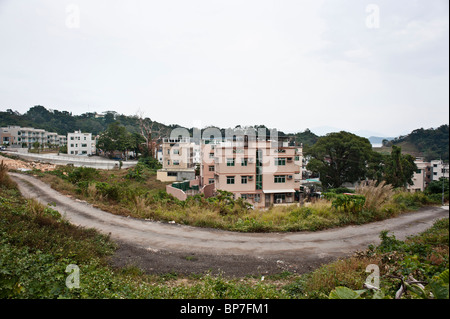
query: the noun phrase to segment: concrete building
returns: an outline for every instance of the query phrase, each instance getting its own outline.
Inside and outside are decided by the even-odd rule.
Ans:
[[[271,140],[260,140],[228,141],[214,145],[213,161],[211,161],[212,151],[204,158],[203,170],[205,176],[213,170],[214,176],[215,189],[232,192],[236,198],[243,198],[257,208],[269,207],[270,205],[294,203],[296,196],[300,190],[302,154],[302,147],[289,146],[287,142],[276,143]],[[203,176],[203,184],[211,183],[210,178]]]
[[[422,158],[417,158],[414,162],[416,165],[418,169],[415,171],[412,179],[414,183],[413,185],[408,185],[408,190],[412,192],[420,191],[424,191],[425,189],[428,185],[431,180],[432,171],[431,170],[431,163],[429,162],[424,162]]]
[[[2,145],[7,145],[8,147],[19,148],[25,147],[28,148],[32,148],[34,143],[38,142],[40,146],[49,147],[55,146],[57,147],[62,146],[67,144],[67,140],[65,136],[52,132],[48,132],[42,129],[38,129],[25,127],[15,126],[8,126],[0,128],[0,141]]]
[[[68,141],[67,148],[67,154],[72,155],[92,155],[96,153],[96,139],[92,137],[92,133],[83,133],[80,131],[76,131],[73,133],[68,133],[67,140]]]
[[[445,163],[441,160],[433,160],[431,161],[432,179],[433,181],[437,181],[442,177],[449,178],[449,163]]]
[[[190,138],[164,138],[162,145],[162,155],[163,159],[162,162],[163,168],[157,171],[157,179],[164,182],[174,182],[188,180],[194,180],[195,176],[194,149],[195,143],[191,142]]]

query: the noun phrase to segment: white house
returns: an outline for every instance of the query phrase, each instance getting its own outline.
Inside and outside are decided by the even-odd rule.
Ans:
[[[441,160],[432,160],[431,162],[432,176],[432,180],[435,181],[439,180],[442,177],[449,178],[449,164],[445,163]]]
[[[67,142],[67,151],[69,155],[91,155],[96,153],[96,140],[92,138],[92,133],[83,133],[80,131],[76,131],[73,133],[68,133]]]

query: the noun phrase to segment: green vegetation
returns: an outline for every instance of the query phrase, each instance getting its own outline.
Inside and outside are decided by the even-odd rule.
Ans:
[[[413,131],[409,134],[405,136],[401,136],[385,144],[387,146],[397,145],[406,143],[411,145],[424,156],[426,161],[437,159],[441,159],[447,161],[449,160],[449,125],[447,124],[434,129],[435,128],[425,129],[421,128]]]
[[[347,132],[342,131],[338,133],[331,133],[319,138],[316,144],[307,150],[304,154],[311,158],[307,166],[308,170],[320,174],[320,181],[325,188],[339,188],[345,183],[352,183],[366,179],[377,180],[378,182],[385,181],[395,187],[404,187],[409,184],[413,184],[412,179],[413,175],[417,168],[413,157],[407,154],[401,154],[401,148],[394,145],[390,154],[381,154],[373,151],[370,142],[366,139]]]
[[[320,173],[320,180],[326,188],[336,188],[347,182],[352,183],[357,181],[366,176],[367,172],[367,168],[366,163],[370,160],[372,153],[372,146],[368,139],[360,137],[351,133],[342,131],[338,133],[330,133],[323,137],[320,137],[314,145],[305,154],[311,157],[307,167],[311,171]]]

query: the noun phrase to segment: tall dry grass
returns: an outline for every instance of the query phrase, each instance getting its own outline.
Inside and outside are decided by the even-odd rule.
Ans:
[[[356,187],[355,191],[357,194],[364,195],[366,199],[364,207],[367,210],[372,211],[376,211],[381,208],[383,204],[385,204],[390,201],[395,192],[392,185],[388,184],[384,181],[380,182],[377,186],[376,181],[371,181],[366,185],[360,185]]]
[[[2,160],[0,164],[0,187],[3,187],[7,189],[16,188],[16,183],[10,179],[11,178],[7,175],[8,169],[6,165]]]

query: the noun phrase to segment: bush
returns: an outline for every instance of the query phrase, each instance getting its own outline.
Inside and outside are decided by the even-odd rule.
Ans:
[[[162,168],[161,162],[160,164],[157,159],[150,157],[140,157],[138,161],[138,165],[140,164],[151,170],[156,170]]]
[[[86,167],[77,167],[72,170],[68,175],[68,179],[72,184],[76,184],[81,181],[89,181],[93,180],[99,176],[99,172],[94,168]]]
[[[398,193],[393,196],[393,201],[397,204],[401,206],[403,208],[407,210],[410,209],[417,209],[422,206],[432,204],[432,202],[424,193],[420,192],[411,193],[409,192],[400,192],[402,193]]]
[[[337,210],[341,210],[344,212],[350,212],[355,213],[361,211],[365,203],[365,197],[362,195],[354,195],[338,194],[335,198],[332,203],[332,206]]]
[[[111,185],[105,182],[97,182],[95,184],[97,192],[101,194],[102,196],[106,197],[111,200],[119,200],[120,196],[120,191],[118,186],[116,185]]]

